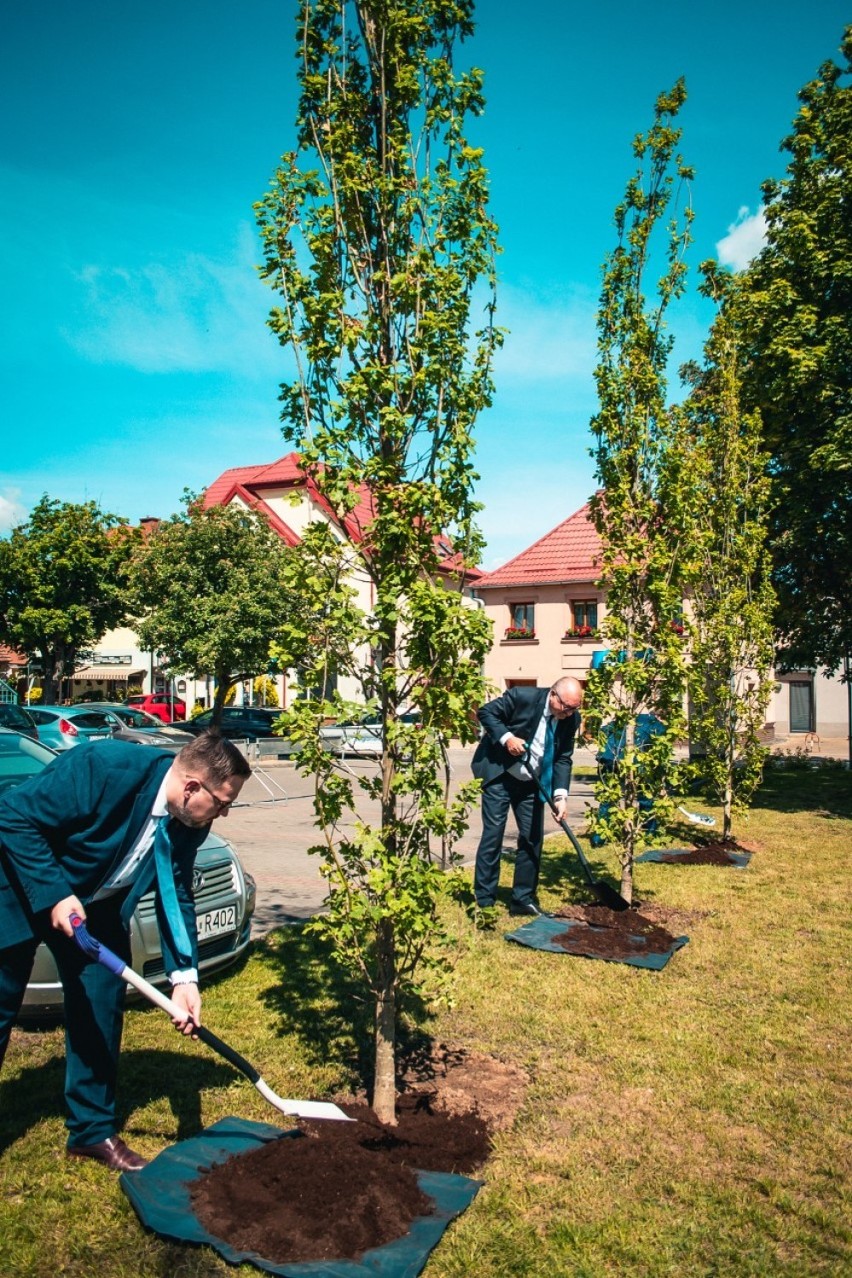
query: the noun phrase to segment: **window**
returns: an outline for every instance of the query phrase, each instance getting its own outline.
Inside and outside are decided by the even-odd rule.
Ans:
[[[511,616],[510,625],[511,629],[534,631],[535,627],[535,605],[531,603],[515,603],[510,605],[510,612]]]
[[[572,600],[570,606],[573,621],[571,627],[572,634],[588,634],[597,629],[598,623],[598,607],[597,600]]]

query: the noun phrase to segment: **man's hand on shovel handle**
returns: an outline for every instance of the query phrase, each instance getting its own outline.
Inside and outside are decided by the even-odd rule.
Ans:
[[[171,1001],[186,1012],[186,1018],[182,1019],[172,1018],[172,1023],[185,1035],[197,1037],[194,1033],[195,1027],[201,1024],[201,999],[198,985],[193,983],[183,983],[173,986],[170,995]]]

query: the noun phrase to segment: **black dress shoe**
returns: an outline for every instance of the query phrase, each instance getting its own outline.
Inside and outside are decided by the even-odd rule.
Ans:
[[[509,908],[509,915],[514,916],[541,917],[553,917],[550,913],[541,909],[535,902],[530,901],[526,903],[512,903]]]
[[[128,1147],[119,1136],[114,1136],[101,1142],[85,1146],[68,1146],[66,1152],[69,1157],[91,1158],[104,1164],[112,1170],[120,1172],[140,1171],[149,1161]]]

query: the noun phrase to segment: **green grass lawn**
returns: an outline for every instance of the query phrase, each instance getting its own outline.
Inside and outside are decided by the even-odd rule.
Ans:
[[[849,859],[852,848],[852,783],[842,769],[772,770],[749,818],[735,832],[759,848],[747,870],[649,864],[637,866],[637,896],[679,910],[690,941],[661,972],[527,950],[502,940],[515,921],[502,915],[494,932],[474,932],[462,905],[446,904],[455,968],[455,1007],[424,1020],[422,1028],[437,1040],[488,1052],[522,1066],[532,1080],[513,1127],[500,1133],[479,1196],[434,1252],[424,1272],[430,1278],[524,1275],[650,1278],[842,1275],[850,1273]],[[0,1083],[0,1276],[91,1275],[166,1278],[234,1274],[213,1252],[171,1246],[143,1232],[114,1178],[98,1166],[64,1160],[61,1031],[17,1032]],[[321,1097],[359,1085],[364,1067],[363,1025],[352,1024],[353,997],[315,940],[296,928],[273,934],[240,969],[211,984],[204,999],[207,1024],[246,1055],[280,1095]],[[276,1113],[241,1076],[207,1050],[180,1039],[159,1011],[129,1011],[122,1062],[121,1117],[127,1139],[148,1156],[229,1114],[275,1123]],[[562,835],[549,841],[540,896],[546,906],[589,897]],[[615,863],[606,850],[589,852],[594,868],[614,880]]]

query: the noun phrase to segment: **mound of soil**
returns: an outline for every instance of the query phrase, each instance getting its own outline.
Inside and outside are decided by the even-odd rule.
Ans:
[[[671,933],[634,909],[615,911],[599,904],[564,907],[555,913],[555,918],[569,918],[587,925],[555,935],[552,940],[570,953],[617,960],[651,953],[668,954],[675,939]]]
[[[451,1114],[434,1106],[427,1095],[398,1096],[396,1127],[384,1126],[366,1105],[346,1104],[341,1107],[357,1122],[300,1121],[300,1136],[277,1140],[212,1168],[193,1185],[191,1193],[195,1214],[209,1232],[240,1250],[253,1251],[273,1263],[325,1260],[357,1259],[365,1252],[406,1235],[414,1218],[432,1213],[432,1201],[416,1186],[416,1170],[469,1173],[485,1162],[491,1147],[488,1125],[475,1110]]]
[[[731,839],[717,839],[699,843],[689,852],[680,854],[661,854],[659,860],[664,863],[715,865],[724,865],[728,866],[736,864],[731,854],[749,854],[752,850]]]

